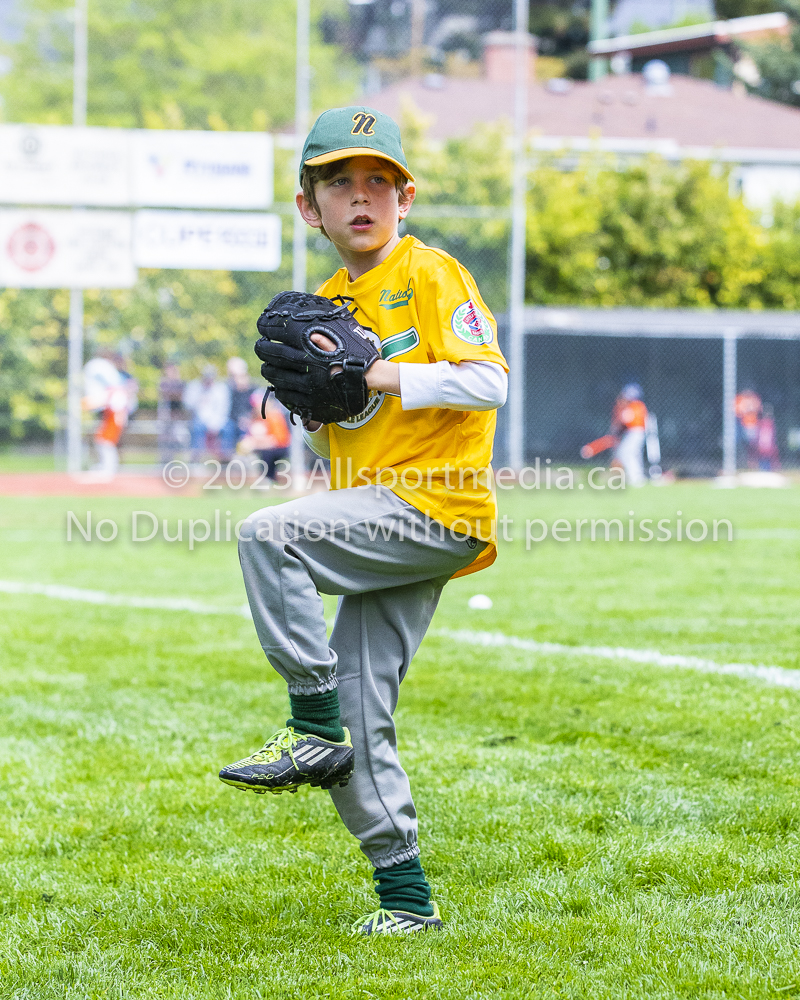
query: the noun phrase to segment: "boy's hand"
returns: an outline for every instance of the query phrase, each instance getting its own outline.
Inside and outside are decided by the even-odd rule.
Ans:
[[[309,339],[322,350],[332,352],[336,349],[336,345],[327,337],[321,334],[316,333],[311,335]],[[323,426],[322,422],[307,420],[309,421],[303,421],[303,425],[309,432],[313,433]],[[332,374],[342,370],[341,366],[335,366],[331,370]]]
[[[371,389],[400,396],[400,379],[399,366],[395,363],[379,359],[371,367],[366,375],[367,386]],[[336,345],[327,337],[318,333],[313,333],[309,339],[322,350],[332,352],[336,350]],[[330,369],[332,374],[342,370],[340,366],[335,366]],[[318,429],[320,424],[313,428],[307,424],[307,429],[311,431]]]

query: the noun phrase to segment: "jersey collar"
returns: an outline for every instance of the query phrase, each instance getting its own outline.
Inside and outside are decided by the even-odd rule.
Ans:
[[[391,273],[413,246],[419,245],[420,241],[410,235],[405,235],[386,259],[378,266],[366,272],[354,281],[350,281],[345,267],[346,285],[345,294],[354,297],[367,293],[386,281],[387,276]]]

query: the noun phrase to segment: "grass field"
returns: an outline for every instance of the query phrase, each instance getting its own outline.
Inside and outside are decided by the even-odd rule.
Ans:
[[[234,612],[245,599],[233,543],[130,543],[130,512],[146,508],[176,524],[178,518],[242,517],[261,504],[250,494],[224,491],[201,499],[3,499],[0,509],[0,579],[151,597],[188,597],[232,612],[213,614],[86,604],[30,594],[0,594],[0,997],[17,1000],[171,998],[251,1000],[349,998],[477,1000],[481,998],[800,998],[800,768],[800,691],[734,677],[609,659],[480,646],[430,635],[404,683],[398,717],[401,750],[420,813],[423,860],[448,926],[442,934],[368,941],[348,936],[350,922],[374,906],[369,867],[318,789],[277,798],[243,795],[217,781],[218,767],[258,746],[288,716],[285,688],[260,654],[251,623]],[[617,494],[513,492],[501,498],[514,535],[491,570],[448,585],[433,628],[481,630],[570,645],[614,646],[800,669],[800,505],[797,491],[721,491],[698,482]],[[524,519],[627,517],[729,519],[740,536],[732,542],[544,542],[526,549]],[[119,522],[120,536],[108,544],[65,539],[66,510]],[[491,611],[470,611],[466,601],[478,591],[492,597]]]

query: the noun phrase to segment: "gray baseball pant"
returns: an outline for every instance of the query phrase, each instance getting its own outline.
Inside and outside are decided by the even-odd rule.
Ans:
[[[418,856],[416,812],[407,777],[399,762],[393,715],[402,681],[430,623],[445,583],[455,572],[471,563],[486,544],[447,530],[384,487],[366,486],[307,496],[255,512],[241,527],[239,553],[247,594],[259,640],[270,663],[287,682],[290,693],[315,694],[338,687],[342,722],[349,728],[356,754],[354,774],[347,787],[330,790],[334,804],[348,830],[359,840],[364,853],[376,868],[387,867]],[[340,596],[334,628],[328,641],[321,593]]]

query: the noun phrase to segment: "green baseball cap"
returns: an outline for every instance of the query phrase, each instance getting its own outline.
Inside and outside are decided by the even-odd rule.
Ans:
[[[410,182],[415,182],[408,168],[402,145],[399,127],[392,118],[376,110],[361,105],[328,110],[319,116],[307,137],[302,154],[301,169],[305,166],[314,166],[356,156],[374,156],[387,160],[396,166]]]

